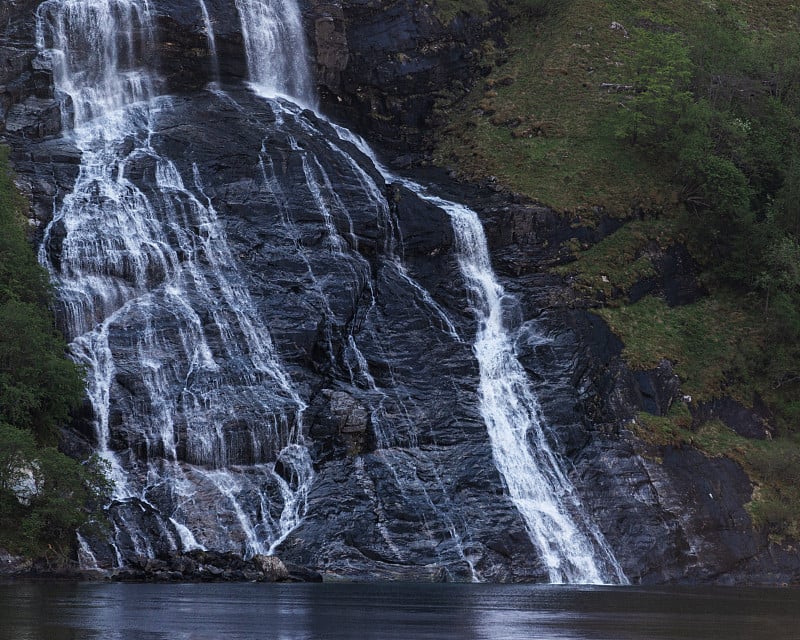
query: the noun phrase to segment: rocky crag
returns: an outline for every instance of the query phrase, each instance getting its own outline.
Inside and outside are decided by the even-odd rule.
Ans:
[[[215,206],[240,274],[306,406],[301,424],[315,471],[303,520],[274,551],[287,561],[333,575],[373,579],[544,580],[546,571],[493,463],[477,396],[479,375],[471,348],[475,327],[458,271],[451,225],[444,213],[397,184],[387,184],[364,155],[344,144],[347,155],[329,150],[321,135],[335,137],[331,126],[309,111],[295,110],[290,130],[278,129],[276,112],[242,86],[248,70],[240,25],[229,0],[206,0],[220,65],[214,66],[202,14],[194,0],[157,0],[157,48],[150,53],[171,103],[154,121],[153,147],[173,160],[181,176],[204,175],[203,192]],[[596,523],[631,582],[797,582],[800,559],[755,531],[745,507],[754,490],[744,471],[728,459],[708,459],[690,447],[654,449],[639,441],[627,427],[640,410],[661,416],[680,396],[680,384],[667,361],[652,371],[632,372],[621,359],[622,344],[549,267],[569,258],[559,248],[570,238],[593,243],[615,228],[611,219],[590,230],[565,216],[482,185],[454,184],[436,170],[416,167],[415,173],[454,199],[468,201],[482,216],[495,269],[510,296],[507,314],[517,354],[539,398],[552,441],[589,516]],[[441,110],[481,76],[483,41],[502,44],[502,13],[479,19],[462,15],[444,25],[428,5],[403,0],[396,2],[307,2],[302,11],[323,108],[392,153],[389,159],[406,168],[423,157]],[[34,0],[0,5],[0,122],[23,192],[29,199],[36,242],[78,177],[82,152],[62,134],[62,102],[54,95],[52,71],[36,52]],[[141,319],[123,316],[110,327],[112,343],[128,365],[116,372],[110,446],[142,473],[162,454],[123,420],[126,408],[146,400],[144,377],[135,367],[136,346],[126,335]],[[268,164],[273,185],[290,194],[311,155],[331,177],[350,217],[334,213],[332,224],[342,239],[337,256],[321,249],[326,241],[325,223],[308,193],[288,197],[284,208],[269,206],[269,193],[259,185]],[[175,572],[177,530],[165,530],[152,505],[175,511],[175,496],[152,489],[145,500],[120,500],[110,508],[118,522],[126,522],[148,539],[157,571]],[[219,532],[237,518],[234,508],[211,497],[211,486],[203,484],[193,497],[196,531]],[[77,456],[97,445],[90,403],[65,434],[64,447]],[[177,425],[177,462],[187,475],[199,462],[186,447],[190,424]],[[665,258],[664,281],[641,284],[658,288],[680,276],[692,290],[691,265]],[[383,222],[357,183],[368,175],[389,203]],[[143,191],[156,188],[155,168],[146,159],[128,166]],[[222,552],[242,552],[243,532],[227,538],[209,532],[204,543]],[[134,570],[142,564],[136,539],[118,535],[115,548]],[[241,432],[251,419],[245,409],[224,427],[229,441],[248,442]],[[230,463],[243,467],[261,462],[262,453],[245,443]],[[387,248],[395,234],[402,238],[402,271]],[[60,232],[56,229],[45,249],[58,260]],[[94,553],[100,565],[114,565],[113,549]],[[274,472],[291,484],[291,466],[274,464]],[[221,79],[225,96],[204,88]],[[168,313],[158,321],[170,335]]]

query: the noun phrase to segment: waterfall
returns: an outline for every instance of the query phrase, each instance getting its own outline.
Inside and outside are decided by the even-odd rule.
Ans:
[[[493,273],[481,223],[472,210],[429,194],[422,186],[387,173],[360,139],[307,110],[316,104],[298,8],[294,0],[235,0],[248,64],[249,100],[267,106],[247,123],[264,134],[252,159],[257,176],[238,177],[243,207],[268,207],[290,256],[283,256],[305,300],[268,312],[300,315],[314,309],[317,379],[297,383],[282,357],[265,311],[229,239],[221,208],[227,204],[213,189],[215,166],[180,161],[159,143],[159,124],[178,108],[179,98],[163,95],[156,69],[155,12],[149,0],[44,0],[37,12],[37,42],[41,55],[51,59],[66,132],[83,154],[73,191],[63,198],[44,234],[40,257],[57,287],[59,308],[74,357],[85,365],[97,450],[109,462],[115,484],[109,549],[102,550],[88,535],[79,538],[84,563],[97,566],[110,556],[119,567],[132,557],[202,549],[232,550],[247,556],[273,552],[304,522],[315,475],[305,437],[307,404],[328,394],[328,405],[359,414],[374,436],[374,450],[354,452],[349,477],[374,514],[381,561],[391,567],[413,564],[422,556],[454,568],[458,579],[484,580],[486,546],[459,505],[457,492],[473,491],[471,482],[451,483],[447,473],[457,456],[434,435],[427,387],[413,379],[417,367],[398,346],[385,342],[379,325],[386,318],[378,290],[409,312],[408,331],[426,331],[431,350],[476,356],[479,390],[452,391],[452,398],[477,398],[468,414],[487,461],[489,444],[498,473],[552,582],[624,583],[625,577],[598,529],[592,524],[548,440],[544,419],[526,374],[514,355],[513,336],[503,322],[502,308],[508,296]],[[457,261],[477,327],[474,344],[466,344],[467,324],[423,286],[406,263],[399,223],[385,197],[384,182],[365,157],[389,180],[399,183],[442,211],[454,230]],[[205,0],[196,3],[217,77],[216,37]],[[245,112],[232,88],[210,87],[219,102]],[[391,514],[413,512],[414,520],[400,521]]]
[[[626,577],[600,532],[587,518],[576,491],[564,473],[546,438],[542,413],[525,371],[515,356],[512,337],[506,329],[503,317],[504,299],[508,296],[495,278],[490,262],[485,235],[478,216],[469,208],[425,193],[415,188],[423,197],[441,206],[451,217],[456,234],[460,267],[469,291],[478,325],[474,349],[480,368],[481,412],[487,425],[495,462],[514,502],[524,519],[533,542],[542,555],[552,583],[627,583]]]
[[[211,70],[214,84],[219,84],[220,76],[219,62],[216,44],[216,39],[211,18],[204,0],[198,0],[202,15],[204,28],[205,29],[211,60]]]
[[[149,535],[142,532],[142,517],[154,521],[146,526],[163,531],[162,542],[173,550],[209,547],[237,550],[247,556],[271,551],[302,518],[313,473],[302,436],[305,405],[284,368],[229,249],[224,232],[198,172],[186,176],[151,143],[155,121],[171,108],[171,98],[158,95],[159,80],[148,57],[154,49],[154,15],[148,0],[46,0],[36,13],[39,51],[53,61],[55,87],[74,114],[65,124],[83,156],[73,191],[65,197],[46,230],[39,257],[55,282],[73,356],[85,365],[99,453],[110,462],[114,484],[114,547],[125,544],[139,554],[154,555]],[[219,511],[220,524],[208,526],[214,516],[192,507],[200,496]],[[135,401],[126,389],[137,389]],[[150,500],[159,494],[158,509]]]
[[[151,11],[147,0],[46,0],[37,9],[36,38],[39,51],[46,51],[53,63],[54,82],[57,91],[69,98],[62,103],[74,111],[74,127],[79,128],[97,117],[107,117],[122,107],[152,97],[156,91],[157,79],[147,68],[155,47],[155,31]],[[67,121],[64,128],[70,129],[73,123]]]
[[[374,163],[387,179],[398,181],[424,199],[443,209],[450,216],[456,237],[459,266],[467,287],[478,326],[473,349],[479,364],[481,412],[487,427],[495,463],[504,480],[511,497],[523,518],[532,541],[541,554],[552,583],[627,584],[627,578],[602,534],[588,518],[575,489],[565,474],[546,437],[544,417],[524,369],[515,356],[512,336],[505,326],[503,308],[510,298],[496,278],[491,265],[485,233],[477,214],[466,206],[432,195],[420,184],[394,175],[381,164],[363,140],[344,129],[338,128],[340,135],[359,147]]]
[[[248,64],[249,79],[256,92],[269,97],[284,96],[301,105],[313,107],[316,99],[307,58],[305,38],[299,9],[295,0],[235,0],[240,17]]]

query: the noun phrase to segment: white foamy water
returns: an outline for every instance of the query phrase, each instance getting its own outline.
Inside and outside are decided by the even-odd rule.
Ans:
[[[225,544],[225,537],[241,539],[245,555],[269,550],[301,521],[313,472],[301,435],[304,407],[241,277],[214,209],[204,192],[198,171],[184,178],[172,160],[155,149],[151,142],[155,120],[172,106],[169,97],[158,97],[159,79],[147,64],[154,47],[154,12],[147,0],[46,0],[37,11],[37,39],[41,53],[53,61],[55,84],[65,106],[73,105],[74,117],[65,119],[68,132],[83,154],[74,190],[66,196],[46,231],[40,257],[55,281],[74,356],[87,367],[87,391],[92,404],[99,453],[110,462],[116,502],[138,501],[157,512],[148,495],[167,486],[172,512],[154,515],[166,541],[182,550]],[[135,521],[119,512],[115,538],[123,535],[140,555],[155,553]],[[207,531],[202,511],[214,503],[214,492],[239,519]],[[214,35],[204,3],[200,2],[211,47]],[[134,177],[145,166],[152,177],[146,187]],[[126,384],[137,388],[133,403],[123,393]],[[290,481],[273,471],[278,460]],[[244,402],[249,409],[246,417],[237,409]],[[199,507],[196,500],[202,493],[206,506]]]

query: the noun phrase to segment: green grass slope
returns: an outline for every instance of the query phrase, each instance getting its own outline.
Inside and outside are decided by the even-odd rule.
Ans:
[[[633,368],[648,369],[669,358],[694,404],[728,396],[749,407],[762,402],[771,412],[775,437],[764,442],[744,439],[717,422],[698,425],[681,402],[665,417],[642,415],[631,428],[654,445],[686,443],[712,455],[726,455],[740,462],[758,486],[750,513],[777,538],[800,535],[800,294],[800,7],[787,0],[571,0],[531,3],[509,0],[504,4],[512,16],[507,49],[495,53],[494,69],[455,112],[439,140],[434,159],[469,179],[494,176],[499,184],[562,211],[578,212],[588,221],[598,211],[627,221],[618,231],[593,247],[572,246],[575,262],[557,267],[625,342],[625,357]],[[631,287],[658,271],[653,255],[677,244],[687,247],[700,272],[699,281],[710,294],[688,305],[670,307],[657,295],[630,302]]]

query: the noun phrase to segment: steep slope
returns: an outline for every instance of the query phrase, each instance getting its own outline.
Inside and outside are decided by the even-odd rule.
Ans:
[[[7,8],[5,50],[19,52],[3,92],[6,134],[22,184],[42,229],[59,212],[43,244],[47,260],[64,283],[98,266],[113,291],[82,320],[87,355],[97,374],[92,410],[76,421],[68,444],[75,452],[97,446],[125,469],[111,513],[117,530],[109,546],[93,540],[94,561],[109,566],[144,555],[167,556],[199,545],[246,554],[264,550],[332,574],[364,578],[528,580],[554,579],[545,555],[535,548],[512,486],[495,464],[482,403],[482,375],[471,346],[486,328],[475,320],[448,211],[385,179],[349,138],[314,114],[280,100],[265,100],[242,87],[242,78],[257,81],[248,67],[246,40],[225,2],[154,2],[152,45],[131,58],[131,70],[154,64],[155,99],[125,113],[132,131],[105,129],[114,144],[101,152],[74,135],[60,137],[61,120],[50,71],[25,37],[34,4]],[[579,225],[585,212],[562,215],[505,192],[495,178],[478,187],[451,182],[434,169],[416,171],[456,200],[467,199],[482,216],[494,269],[506,294],[498,302],[507,355],[519,362],[518,374],[540,405],[546,443],[553,448],[588,522],[594,522],[629,579],[636,582],[793,580],[798,566],[796,555],[767,554],[767,537],[754,530],[744,505],[751,499],[752,483],[735,462],[705,456],[689,446],[651,449],[625,427],[637,410],[665,413],[680,393],[670,364],[634,372],[622,362],[622,345],[599,318],[578,308],[585,304],[546,268],[564,259],[570,240],[592,244],[621,224],[601,214],[592,228]],[[500,23],[409,2],[306,5],[305,18],[324,106],[373,133],[403,166],[425,158],[432,123],[490,68],[482,57],[501,47]],[[139,204],[123,211],[134,224],[119,224],[119,237],[135,233],[135,258],[72,263],[76,227],[64,214],[94,208],[104,218],[130,196]],[[90,168],[93,154],[121,172],[112,180]],[[111,352],[114,368],[102,369],[97,356]],[[277,368],[262,366],[273,345]]]

